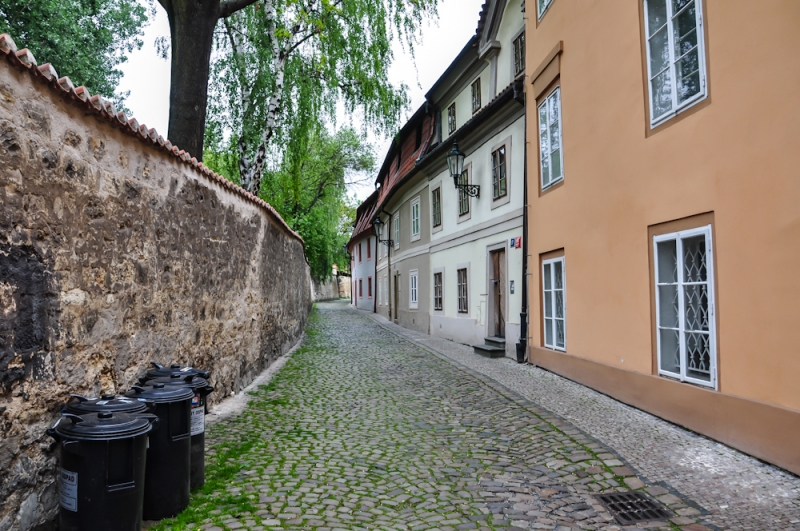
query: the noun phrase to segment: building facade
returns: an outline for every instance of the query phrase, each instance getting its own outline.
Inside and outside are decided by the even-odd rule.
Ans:
[[[379,249],[377,269],[378,313],[406,327],[475,346],[484,354],[513,356],[521,334],[520,313],[524,311],[522,250],[525,156],[524,63],[524,14],[519,2],[487,1],[481,13],[477,32],[427,94],[426,101],[401,130],[392,145],[377,178]],[[471,186],[472,196],[464,186],[457,187],[448,167],[447,156],[456,148],[464,154],[464,170],[457,183]],[[485,345],[486,338],[492,338],[491,345]]]
[[[755,14],[750,4],[713,0],[648,0],[590,3],[567,0],[528,1],[527,48],[528,217],[530,287],[529,358],[533,363],[800,474],[800,393],[800,358],[797,354],[800,282],[800,182],[795,174],[800,158],[796,118],[800,112],[800,56],[789,51],[800,47],[800,4],[789,0],[761,3]]]
[[[376,241],[371,223],[371,216],[374,212],[378,195],[376,191],[358,207],[356,223],[353,234],[347,245],[347,250],[351,258],[351,304],[360,309],[374,311],[376,304]]]

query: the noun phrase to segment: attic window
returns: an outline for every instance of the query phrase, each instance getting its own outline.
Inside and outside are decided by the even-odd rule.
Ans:
[[[514,57],[514,68],[515,76],[519,74],[525,70],[525,33],[523,32],[513,41]]]
[[[473,114],[480,110],[482,104],[481,97],[481,81],[478,77],[472,85],[472,110]]]
[[[454,102],[448,109],[448,129],[450,135],[456,130],[456,105]]]

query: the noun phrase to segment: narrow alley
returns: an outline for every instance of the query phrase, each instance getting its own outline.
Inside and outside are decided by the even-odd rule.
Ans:
[[[575,529],[769,530],[800,529],[800,479],[548,373],[505,360],[484,360],[452,343],[435,340],[423,346],[428,337],[389,325],[342,302],[317,304],[304,342],[269,383],[252,392],[251,402],[241,414],[216,423],[208,432],[207,484],[178,519],[162,521],[155,529],[255,530],[274,529],[352,530]],[[665,505],[670,518],[622,526],[593,495],[621,490],[640,490]],[[704,451],[707,468],[700,470],[686,460],[665,460],[666,446],[677,444],[682,452]]]

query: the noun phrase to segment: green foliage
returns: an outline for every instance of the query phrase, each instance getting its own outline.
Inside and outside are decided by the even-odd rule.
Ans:
[[[388,82],[388,69],[392,60],[391,40],[397,37],[413,52],[417,31],[426,16],[435,15],[438,0],[261,0],[221,21],[217,26],[210,75],[204,161],[213,169],[248,188],[273,205],[306,242],[306,251],[314,277],[321,280],[330,276],[333,262],[346,269],[350,265],[341,247],[349,237],[356,209],[346,196],[347,174],[372,171],[375,161],[362,136],[349,127],[333,135],[325,131],[335,126],[342,109],[350,116],[358,116],[363,128],[385,134],[394,133],[408,104],[405,86],[395,87]],[[265,152],[263,167],[255,162]]]
[[[147,18],[146,8],[137,0],[0,0],[0,33],[9,33],[20,47],[28,47],[40,63],[50,62],[61,76],[67,75],[77,84],[86,85],[92,94],[100,94],[120,105],[127,95],[115,92],[123,73],[117,67],[127,60],[126,54],[142,47],[141,37]]]
[[[332,135],[318,127],[310,136],[296,135],[291,140],[279,167],[266,172],[262,183],[260,197],[271,204],[295,231],[303,237],[312,275],[320,281],[331,277],[332,264],[336,263],[342,270],[347,270],[349,263],[342,247],[349,239],[356,208],[355,200],[347,197],[346,185],[366,175],[368,179],[375,166],[375,157],[364,136],[349,128],[344,128]],[[228,152],[213,152],[207,150],[204,155],[206,164],[212,169],[234,181],[238,174],[235,166],[230,163],[233,156]]]

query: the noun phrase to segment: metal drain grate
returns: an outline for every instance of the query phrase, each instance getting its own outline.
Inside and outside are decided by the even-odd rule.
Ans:
[[[667,519],[671,517],[670,512],[661,504],[657,502],[642,492],[633,492],[612,493],[596,495],[594,497],[611,512],[619,524],[626,525],[644,521],[659,520]]]

